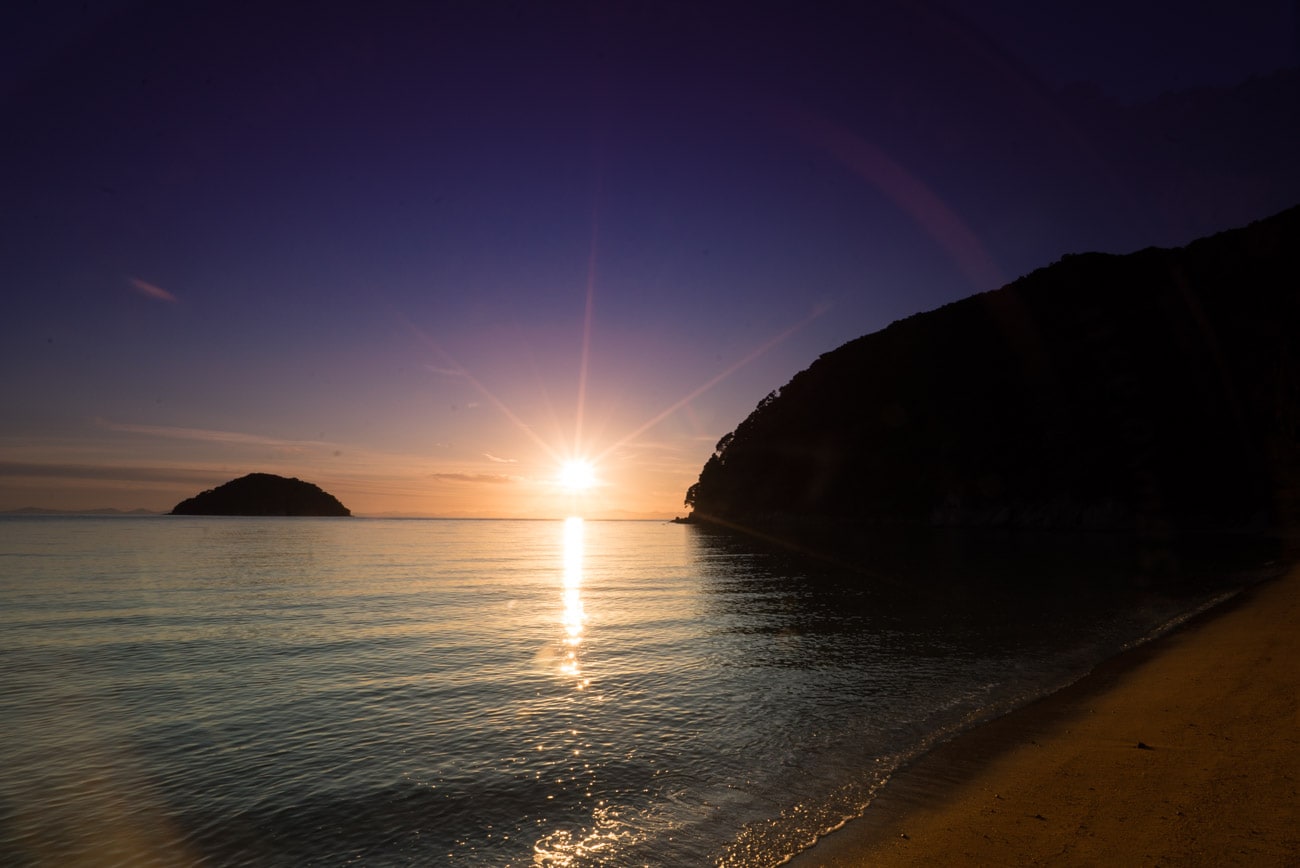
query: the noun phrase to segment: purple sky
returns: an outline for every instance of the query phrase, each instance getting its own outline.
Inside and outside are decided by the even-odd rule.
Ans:
[[[1298,65],[1295,3],[1236,2],[1206,13],[1183,4],[1089,3],[377,3],[359,4],[41,3],[9,13],[1,30],[0,258],[6,313],[0,320],[0,508],[169,508],[182,498],[253,470],[295,475],[323,486],[359,514],[672,516],[718,438],[816,356],[899,318],[995,287],[1070,252],[1172,245],[1271,214],[1300,201],[1296,78],[1273,74]],[[559,461],[574,454],[596,459],[600,485],[576,496],[554,484]]]

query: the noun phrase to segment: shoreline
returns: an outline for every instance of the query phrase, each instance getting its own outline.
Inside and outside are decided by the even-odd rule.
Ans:
[[[996,864],[1296,864],[1300,862],[1300,718],[1297,708],[1300,671],[1300,565],[1292,564],[1274,577],[1261,580],[1158,637],[1111,658],[1069,686],[955,736],[897,771],[864,813],[784,863],[795,868],[814,866]]]

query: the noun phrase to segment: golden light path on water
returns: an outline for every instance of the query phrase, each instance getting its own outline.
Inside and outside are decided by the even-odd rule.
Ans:
[[[620,436],[606,442],[602,449],[584,433],[595,289],[594,271],[596,247],[594,237],[589,268],[572,442],[567,446],[545,440],[517,413],[440,346],[430,335],[408,320],[407,328],[445,364],[439,368],[463,378],[554,463],[556,487],[569,496],[574,512],[582,512],[582,495],[589,489],[606,485],[599,472],[603,461],[615,451],[634,440],[827,312],[829,305],[818,304],[805,318],[778,332],[692,390]],[[555,829],[534,842],[534,864],[540,866],[573,866],[577,864],[603,864],[622,849],[644,839],[645,829],[636,827],[620,806],[601,800],[592,812],[590,827],[579,832],[567,829]],[[577,691],[586,691],[592,682],[584,675],[580,654],[587,619],[582,597],[585,528],[582,516],[571,512],[563,525],[562,561],[563,565],[563,654],[557,671],[564,677],[574,679]]]
[[[591,682],[583,677],[578,655],[582,641],[586,618],[581,593],[583,571],[584,519],[573,515],[564,521],[563,554],[563,620],[565,650],[560,669],[564,674],[578,679],[578,689],[585,689]]]
[[[618,807],[601,800],[593,809],[590,826],[584,830],[558,829],[549,832],[534,843],[534,865],[549,868],[566,868],[577,865],[603,864],[625,847],[631,846],[645,836],[629,824]],[[582,599],[582,588],[584,573],[585,521],[579,516],[569,516],[563,524],[562,559],[562,589],[563,611],[561,617],[564,651],[557,670],[564,676],[576,679],[576,690],[583,691],[590,686],[590,679],[583,676],[579,653],[582,645],[587,618]]]

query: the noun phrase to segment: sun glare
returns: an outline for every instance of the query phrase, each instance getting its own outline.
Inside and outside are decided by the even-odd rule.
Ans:
[[[561,486],[570,491],[579,491],[589,489],[596,484],[595,470],[591,462],[579,459],[564,461],[559,470],[558,480]]]

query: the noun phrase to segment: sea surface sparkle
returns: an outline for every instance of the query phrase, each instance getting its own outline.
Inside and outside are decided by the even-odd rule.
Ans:
[[[885,564],[870,573],[826,565],[706,529],[656,522],[190,518],[160,517],[0,517],[0,864],[240,865],[772,865],[862,810],[899,761],[946,734],[1063,682],[1205,599],[1098,594],[1058,598],[1040,581],[987,585],[946,575],[952,565],[932,550],[907,573]],[[1059,560],[1020,559],[1018,569],[1050,573]]]

